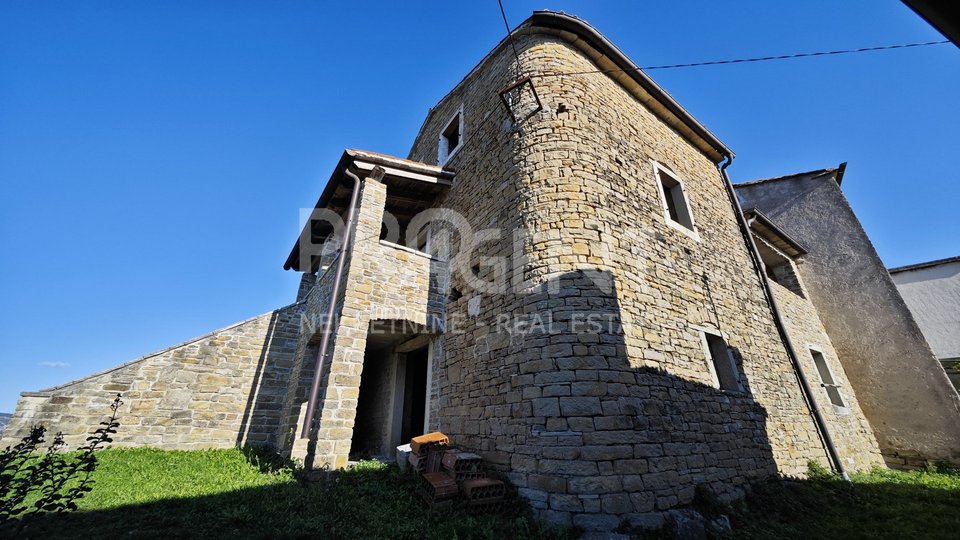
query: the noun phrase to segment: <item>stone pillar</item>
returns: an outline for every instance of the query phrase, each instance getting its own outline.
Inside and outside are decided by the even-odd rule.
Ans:
[[[338,468],[346,466],[351,444],[371,309],[375,303],[372,297],[375,288],[363,278],[362,264],[365,258],[378,256],[379,235],[386,199],[386,185],[368,178],[363,183],[357,211],[353,245],[343,278],[343,299],[341,311],[324,368],[325,387],[322,391],[317,413],[319,424],[313,467],[327,466]],[[291,454],[302,459],[307,453],[307,440],[296,439]],[[305,414],[301,411],[297,429],[298,434]]]

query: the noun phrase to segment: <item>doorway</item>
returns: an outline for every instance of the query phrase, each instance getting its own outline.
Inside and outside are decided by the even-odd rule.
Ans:
[[[376,331],[368,335],[357,402],[350,453],[350,459],[394,457],[396,446],[408,443],[412,437],[423,434],[429,418],[429,406],[428,389],[430,385],[430,368],[432,360],[429,336],[406,333]]]
[[[413,437],[423,434],[426,420],[426,402],[429,356],[427,347],[423,347],[405,354],[402,399],[402,406],[400,418],[400,433],[399,444],[405,444]]]
[[[364,355],[364,362],[357,401],[350,455],[352,460],[373,458],[388,455],[389,434],[391,407],[391,396],[395,358],[392,345],[384,346],[370,339]]]

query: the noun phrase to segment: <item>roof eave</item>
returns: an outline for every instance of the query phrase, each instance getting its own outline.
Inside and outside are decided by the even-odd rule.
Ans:
[[[378,153],[356,149],[347,149],[343,153],[326,184],[314,208],[323,208],[328,205],[336,190],[337,183],[347,169],[364,179],[377,167],[383,168],[385,176],[398,177],[445,186],[451,186],[455,175],[455,171],[436,165],[432,165]],[[300,268],[300,244],[310,225],[308,221],[303,227],[283,266],[284,270],[304,271]]]
[[[795,259],[807,254],[808,250],[798,241],[793,238],[757,208],[750,208],[743,211],[745,218],[760,225],[754,232],[763,235],[772,236],[768,239],[775,244],[783,244],[776,246],[780,249],[784,250],[787,255]],[[755,228],[751,224],[751,229]]]
[[[653,98],[652,102],[644,101],[670,124],[693,142],[717,164],[727,158],[733,159],[735,153],[724,144],[712,133],[679,104],[674,98],[655,82],[609,40],[589,24],[579,18],[563,13],[548,11],[535,11],[526,23],[533,27],[550,28],[571,33],[611,61],[645,93]],[[670,122],[670,117],[675,118],[677,122]]]
[[[892,274],[923,269],[948,264],[956,263],[960,262],[960,256],[959,256],[912,264],[888,269],[888,273]]]

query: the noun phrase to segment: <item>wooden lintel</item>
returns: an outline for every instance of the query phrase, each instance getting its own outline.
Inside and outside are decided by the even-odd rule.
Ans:
[[[407,353],[419,349],[428,345],[432,336],[425,334],[420,334],[396,346],[395,352],[400,353]]]

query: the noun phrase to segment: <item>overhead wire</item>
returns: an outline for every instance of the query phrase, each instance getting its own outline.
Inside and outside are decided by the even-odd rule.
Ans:
[[[512,31],[509,25],[504,9],[502,0],[498,0],[500,10],[507,34],[507,37],[510,42],[517,64],[518,74],[522,76],[523,70],[519,55],[517,50]]]
[[[935,41],[867,47],[852,49],[797,53],[783,55],[721,60],[680,64],[658,65],[633,68],[624,68],[593,70],[572,72],[548,73],[536,74],[537,77],[567,76],[600,73],[609,73],[671,69],[759,62],[801,58],[859,53],[885,50],[910,48],[944,44],[950,43],[949,40]]]

